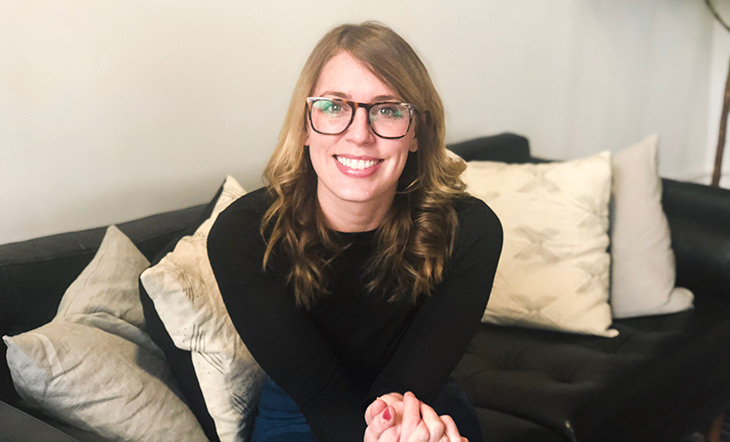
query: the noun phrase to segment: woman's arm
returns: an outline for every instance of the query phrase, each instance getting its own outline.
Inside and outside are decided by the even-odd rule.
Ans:
[[[459,227],[454,252],[446,278],[429,298],[424,300],[394,355],[374,383],[369,393],[371,398],[392,392],[412,391],[421,400],[430,405],[464,353],[483,314],[491,289],[502,244],[502,230],[498,218],[483,202],[472,198],[467,202],[468,206],[460,212]]]
[[[240,200],[219,216],[209,235],[208,242],[209,258],[224,301],[234,326],[256,360],[277,385],[284,389],[299,406],[317,439],[323,441],[359,440],[364,436],[365,424],[359,402],[364,394],[351,380],[330,346],[307,314],[295,306],[293,297],[287,290],[283,280],[261,270],[264,244],[258,231],[259,213],[248,209]]]

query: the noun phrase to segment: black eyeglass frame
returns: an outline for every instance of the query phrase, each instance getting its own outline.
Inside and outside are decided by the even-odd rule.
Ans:
[[[366,111],[368,126],[373,133],[379,137],[385,139],[399,139],[407,135],[412,123],[414,114],[417,112],[413,104],[404,102],[393,102],[389,101],[370,103],[355,102],[338,98],[324,97],[307,97],[307,113],[311,128],[317,133],[325,135],[339,135],[345,132],[351,125],[354,119],[355,114],[358,108],[364,108]],[[404,134],[400,136],[391,137],[380,135],[374,128],[371,121],[370,110],[373,107],[384,104],[405,106],[409,111],[409,119],[408,126]],[[317,130],[314,125],[312,118],[312,112],[313,104],[323,100],[342,103],[349,105],[352,110],[349,121],[342,131],[335,133],[328,133]]]

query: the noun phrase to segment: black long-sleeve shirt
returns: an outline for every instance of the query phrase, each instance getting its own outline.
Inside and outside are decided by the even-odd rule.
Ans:
[[[287,269],[280,263],[261,270],[265,244],[259,232],[262,215],[272,202],[263,188],[241,197],[219,216],[209,234],[208,253],[223,299],[233,323],[242,339],[263,369],[299,406],[319,442],[362,440],[365,428],[362,406],[381,394],[412,391],[424,402],[432,401],[466,349],[487,303],[502,245],[502,228],[496,216],[481,200],[470,197],[457,201],[456,206],[459,222],[453,255],[447,264],[443,282],[427,297],[423,296],[415,306],[407,301],[388,302],[389,295],[367,294],[366,289],[366,264],[376,245],[374,232],[342,233],[342,239],[353,243],[333,262],[329,287],[331,294],[316,301],[309,311],[296,306],[292,288],[286,282]]]

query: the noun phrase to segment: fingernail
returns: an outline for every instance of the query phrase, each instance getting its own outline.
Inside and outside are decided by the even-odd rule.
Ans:
[[[385,421],[387,421],[391,419],[391,414],[389,410],[390,409],[386,407],[386,408],[383,412],[382,416]]]

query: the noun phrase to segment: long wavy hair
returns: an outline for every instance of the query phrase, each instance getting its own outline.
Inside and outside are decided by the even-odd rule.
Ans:
[[[464,185],[459,177],[464,168],[463,164],[448,157],[444,146],[445,130],[443,105],[424,65],[409,44],[391,29],[377,22],[366,22],[358,25],[348,24],[334,28],[320,40],[306,62],[295,86],[277,146],[264,172],[264,177],[273,202],[262,219],[261,232],[267,244],[263,264],[264,270],[274,256],[280,255],[290,267],[287,280],[293,288],[298,305],[309,309],[315,300],[328,294],[330,262],[348,245],[341,242],[338,233],[327,227],[316,197],[317,178],[304,142],[307,135],[306,98],[312,94],[323,67],[334,56],[345,50],[366,66],[405,101],[413,104],[417,110],[414,123],[418,149],[409,155],[390,211],[376,231],[377,247],[367,266],[370,270],[367,290],[372,293],[383,293],[389,300],[406,299],[415,303],[420,296],[429,294],[442,281],[446,263],[452,252],[458,222],[453,201],[464,195]]]

